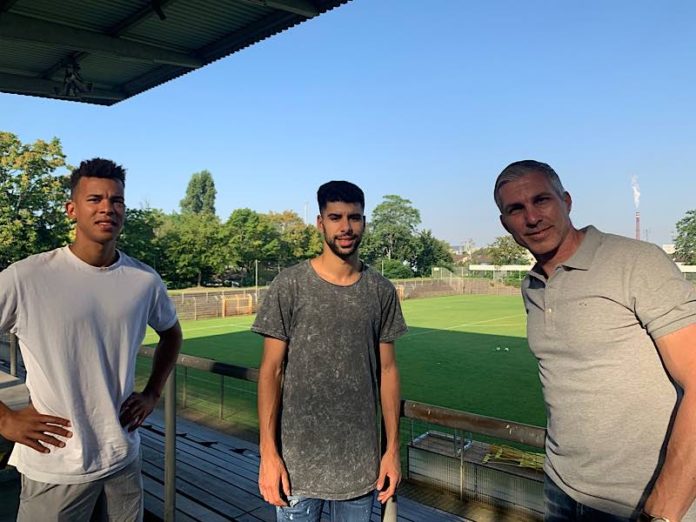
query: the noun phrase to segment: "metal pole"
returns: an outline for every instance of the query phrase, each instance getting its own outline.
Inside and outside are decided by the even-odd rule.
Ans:
[[[220,375],[220,395],[219,418],[223,420],[224,406],[224,375]]]
[[[176,502],[176,462],[175,458],[176,452],[176,372],[175,370],[170,373],[165,386],[165,450],[164,513],[164,522],[175,522]]]
[[[9,341],[10,363],[10,375],[17,377],[17,365],[18,345],[17,338],[14,334],[10,334]]]
[[[397,522],[397,499],[396,494],[392,497],[384,504],[382,506],[381,520],[385,522]]]
[[[258,260],[255,260],[255,290],[256,306],[258,310],[259,303],[259,299],[258,278]]]
[[[464,500],[464,481],[465,477],[464,468],[464,451],[462,446],[460,453],[460,478],[459,476],[460,483],[460,487],[459,496],[460,500]],[[463,431],[462,436],[463,438]],[[456,429],[455,432],[456,435]]]
[[[184,366],[183,371],[183,375],[182,396],[182,409],[185,409],[187,406],[187,378],[188,368]]]
[[[397,507],[396,492],[387,502],[381,505],[381,521],[386,522],[397,522]],[[382,455],[386,449],[386,431],[383,418],[382,418],[380,433],[380,441]]]

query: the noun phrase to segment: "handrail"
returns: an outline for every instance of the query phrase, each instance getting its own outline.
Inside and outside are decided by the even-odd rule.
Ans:
[[[449,428],[472,432],[538,448],[544,448],[545,429],[530,425],[471,413],[409,400],[401,400],[400,417],[441,425]],[[176,394],[175,371],[168,380],[165,393],[165,493],[164,522],[172,522],[175,518],[175,494],[176,470],[175,466],[176,424]],[[205,358],[183,354],[179,354],[176,365],[252,382],[258,382],[259,374],[258,369],[239,366]],[[396,506],[395,499],[382,508],[382,521],[396,521]],[[149,358],[154,358],[155,348],[140,346],[139,355]],[[16,348],[16,340],[11,339],[9,344],[12,348]]]
[[[472,432],[538,448],[544,448],[545,429],[540,427],[471,413],[409,400],[401,400],[401,416],[410,419],[433,423],[449,428]],[[176,363],[180,366],[254,382],[258,381],[258,369],[243,367],[195,356],[180,354]],[[147,347],[141,347],[140,354],[147,357],[152,357],[155,349]]]
[[[408,400],[402,400],[402,416],[406,418],[428,422],[459,430],[472,432],[538,448],[544,448],[545,429],[535,426],[471,413]]]

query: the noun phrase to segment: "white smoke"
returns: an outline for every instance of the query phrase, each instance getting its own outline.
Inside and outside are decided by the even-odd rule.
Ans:
[[[633,197],[634,203],[636,210],[639,208],[640,198],[640,188],[638,183],[638,179],[636,175],[634,175],[631,179],[631,185],[633,193]]]

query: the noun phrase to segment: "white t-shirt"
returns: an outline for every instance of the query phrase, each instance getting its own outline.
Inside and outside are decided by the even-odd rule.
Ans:
[[[73,437],[65,439],[65,448],[50,447],[50,453],[42,454],[22,444],[16,443],[9,462],[31,480],[56,484],[73,484],[89,482],[109,475],[128,465],[138,456],[140,439],[137,430],[130,433],[120,426],[119,407],[134,390],[135,360],[148,325],[159,332],[173,327],[177,319],[175,309],[158,274],[148,266],[120,252],[118,261],[109,267],[94,267],[77,258],[68,246],[29,257],[0,272],[0,331],[9,330],[17,335],[27,373],[26,383],[33,403],[38,412],[71,420]]]

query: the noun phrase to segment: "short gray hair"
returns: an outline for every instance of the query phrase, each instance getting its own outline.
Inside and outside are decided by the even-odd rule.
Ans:
[[[499,191],[502,186],[507,183],[521,178],[531,173],[539,173],[546,177],[555,192],[563,199],[566,192],[559,177],[552,167],[545,163],[533,160],[522,160],[510,164],[500,173],[496,180],[494,188],[494,199],[500,211],[502,212],[502,203],[500,197]]]

